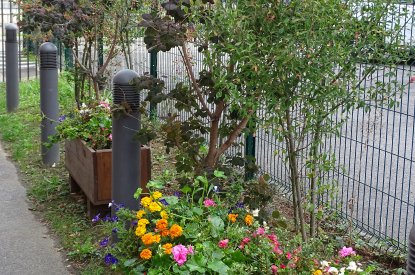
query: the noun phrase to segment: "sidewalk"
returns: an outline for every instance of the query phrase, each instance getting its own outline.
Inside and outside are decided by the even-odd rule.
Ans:
[[[26,201],[26,189],[19,183],[16,170],[12,163],[6,159],[6,155],[0,143],[0,245],[0,275],[41,275],[70,274],[66,269],[61,255],[54,246],[54,242],[47,233],[47,228],[38,221],[28,209],[28,205]]]

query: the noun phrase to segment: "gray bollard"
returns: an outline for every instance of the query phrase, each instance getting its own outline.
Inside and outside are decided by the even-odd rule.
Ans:
[[[139,76],[132,70],[122,70],[115,75],[113,79],[113,103],[124,106],[128,109],[128,113],[121,111],[114,112],[112,120],[112,200],[117,204],[122,204],[126,207],[133,210],[137,210],[139,205],[137,201],[132,196],[140,185],[140,143],[133,137],[140,128],[140,116],[138,111],[140,100],[140,96],[135,87],[131,82],[135,78]],[[111,214],[114,215],[114,207]]]
[[[10,112],[16,111],[19,103],[19,79],[18,56],[18,48],[17,35],[18,27],[14,24],[10,23],[5,26],[6,35],[5,48],[6,58],[5,56],[6,66],[6,99],[7,111]]]
[[[413,225],[409,235],[408,246],[408,250],[407,269],[407,273],[408,275],[412,275],[415,274],[415,225]]]
[[[42,118],[41,125],[41,141],[42,143],[41,148],[42,160],[45,165],[52,166],[59,161],[59,144],[55,144],[50,147],[44,145],[48,140],[49,136],[56,134],[56,126],[58,122],[59,111],[58,98],[58,93],[57,48],[54,44],[47,42],[41,45],[39,49],[40,59],[40,105]]]

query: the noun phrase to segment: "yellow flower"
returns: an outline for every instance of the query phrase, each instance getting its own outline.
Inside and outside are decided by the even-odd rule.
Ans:
[[[183,231],[182,227],[176,224],[172,225],[172,226],[169,231],[170,231],[170,236],[172,239],[177,237],[181,236]]]
[[[154,235],[153,238],[153,243],[160,243],[161,237],[161,236],[157,234],[158,235]]]
[[[152,257],[152,253],[151,250],[150,250],[146,248],[147,249],[143,249],[140,254],[140,258],[147,260],[151,258]]]
[[[136,230],[135,231],[136,236],[140,237],[146,233],[146,229],[145,225],[141,225],[143,226],[137,226]]]
[[[168,226],[168,221],[165,219],[161,219],[157,221],[156,224],[156,228],[160,230],[165,230]]]
[[[141,204],[142,206],[148,208],[146,207],[150,207],[149,206],[152,201],[153,200],[149,197],[143,197],[141,200]]]
[[[154,239],[153,233],[148,233],[144,234],[141,238],[141,239],[144,244],[144,245],[148,246],[152,244],[153,243],[153,239]]]
[[[137,226],[145,226],[150,223],[149,222],[147,219],[146,219],[139,219],[137,224],[139,225]]]
[[[313,272],[313,275],[322,275],[323,274],[321,270],[315,270],[317,271]]]
[[[232,223],[235,223],[238,216],[238,214],[230,214],[229,213],[228,218]]]
[[[148,207],[148,208],[150,211],[151,212],[161,211],[161,204],[158,202],[151,202],[149,206]]]
[[[137,219],[141,219],[144,214],[145,216],[145,211],[144,210],[140,210],[138,211],[137,211],[136,215]]]
[[[172,244],[171,243],[167,243],[163,245],[162,246],[163,250],[164,248],[164,253],[169,255],[169,254],[173,253],[171,252],[172,248]]]
[[[249,226],[253,224],[253,220],[254,220],[253,216],[248,214],[249,215],[246,215],[244,220],[246,224],[247,225]]]
[[[157,200],[163,196],[161,192],[157,191],[152,194],[153,199]]]
[[[161,215],[162,219],[166,219],[166,221],[169,217],[166,211],[165,212],[164,210],[160,212],[160,217]]]

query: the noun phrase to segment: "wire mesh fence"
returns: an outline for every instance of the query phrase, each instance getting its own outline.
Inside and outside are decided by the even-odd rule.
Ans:
[[[330,152],[336,162],[335,169],[324,176],[325,182],[332,184],[335,188],[334,196],[324,195],[322,200],[340,213],[344,218],[352,220],[356,229],[367,236],[384,241],[389,248],[405,249],[409,231],[415,221],[414,211],[415,207],[415,160],[414,156],[415,130],[415,83],[412,77],[415,73],[412,65],[400,64],[395,67],[382,67],[375,74],[360,85],[369,87],[376,81],[388,82],[393,81],[406,85],[406,92],[395,99],[400,103],[390,108],[373,104],[367,112],[359,109],[351,112],[348,118],[339,130],[339,134],[325,138],[320,150]],[[272,184],[278,187],[281,193],[289,195],[291,188],[288,165],[278,152],[285,148],[283,143],[277,140],[273,132],[276,126],[270,128],[258,127],[255,134],[255,157],[261,173],[270,175]],[[165,82],[165,92],[171,91],[178,82],[188,82],[185,66],[182,62],[180,51],[176,48],[168,52],[158,52],[157,57],[157,76]],[[36,57],[38,44],[27,39],[20,33],[18,38],[20,50],[20,80],[35,78],[38,76],[38,62]],[[2,26],[1,57],[2,82],[5,80],[4,25],[8,23],[16,23],[21,14],[11,0],[1,0],[1,22]],[[141,75],[151,73],[150,56],[142,39],[137,39],[132,48],[133,63],[131,67]],[[403,29],[406,45],[413,47],[413,22],[414,10],[412,4],[402,4],[400,8],[410,8],[410,12],[403,19],[405,25]],[[189,114],[185,112],[178,112],[172,100],[167,100],[157,106],[157,117],[165,118],[175,113],[183,120],[188,119]],[[192,65],[196,74],[203,69],[203,55],[197,51],[197,47],[191,46],[189,50],[192,56]],[[245,137],[240,135],[235,145],[227,152],[231,155],[245,155]],[[110,68],[109,79],[126,64],[119,58]],[[59,46],[61,70],[64,63],[62,46]],[[332,118],[335,123],[342,119],[341,111]],[[361,76],[365,68],[363,63],[358,70]],[[259,118],[263,115],[264,110],[259,110]]]

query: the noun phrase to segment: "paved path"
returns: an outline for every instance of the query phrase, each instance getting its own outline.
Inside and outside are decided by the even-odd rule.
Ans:
[[[0,275],[41,275],[70,274],[66,269],[61,255],[54,246],[54,242],[47,233],[47,228],[38,221],[28,209],[28,205],[26,201],[26,189],[19,183],[16,170],[12,163],[6,159],[6,155],[0,143],[0,245]]]

